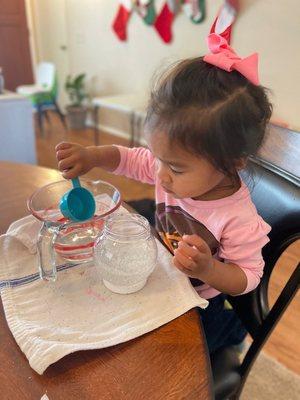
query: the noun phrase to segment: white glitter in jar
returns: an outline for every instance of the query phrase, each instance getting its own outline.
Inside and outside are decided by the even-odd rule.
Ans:
[[[129,214],[125,216],[114,216],[114,220],[118,225],[110,225],[111,231],[107,229],[96,242],[94,253],[94,258],[98,273],[104,282],[114,286],[115,290],[119,293],[129,293],[140,289],[145,283],[148,277],[154,269],[156,263],[157,253],[156,244],[147,225],[148,223],[143,217]],[[122,229],[122,223],[124,227],[127,221],[126,229]],[[114,234],[113,227],[118,233]],[[141,282],[141,286],[137,285]]]

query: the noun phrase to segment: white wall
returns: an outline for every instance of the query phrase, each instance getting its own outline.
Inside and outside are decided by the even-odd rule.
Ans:
[[[282,1],[274,0],[242,0],[242,14],[236,23],[233,41],[233,46],[244,55],[249,54],[254,50],[258,52],[260,56],[259,63],[260,79],[262,84],[270,88],[273,92],[273,99],[275,107],[274,112],[274,116],[290,123],[290,125],[300,129],[299,97],[300,93],[300,4],[299,0],[286,0]]]
[[[128,28],[128,42],[120,42],[112,31],[111,26],[117,7],[117,0],[60,0],[62,8],[65,1],[66,13],[69,68],[72,73],[86,72],[88,76],[92,95],[106,95],[148,91],[150,79],[153,73],[159,66],[180,58],[196,56],[206,53],[205,37],[223,0],[206,0],[207,8],[207,16],[205,22],[195,26],[182,12],[176,19],[173,26],[174,39],[171,45],[164,44],[152,27],[147,26],[137,14],[132,15]],[[241,56],[247,56],[256,50],[260,55],[260,78],[262,84],[272,89],[274,93],[275,117],[288,121],[292,125],[300,127],[300,114],[298,110],[298,98],[300,90],[300,5],[299,0],[241,0],[241,10],[234,29],[232,45]],[[53,29],[49,22],[49,6],[46,13],[38,12],[41,19],[40,25],[44,31]],[[40,0],[34,3],[40,10],[50,1]],[[163,0],[156,0],[157,10],[161,5]],[[47,55],[47,47],[42,53]],[[53,13],[59,12],[56,7]]]

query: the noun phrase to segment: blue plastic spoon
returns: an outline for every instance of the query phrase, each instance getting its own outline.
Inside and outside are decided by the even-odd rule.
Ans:
[[[64,217],[77,222],[87,220],[93,217],[96,209],[96,205],[94,197],[92,193],[88,190],[82,187],[78,178],[72,179],[73,189],[70,190],[63,195],[60,202],[60,209]]]

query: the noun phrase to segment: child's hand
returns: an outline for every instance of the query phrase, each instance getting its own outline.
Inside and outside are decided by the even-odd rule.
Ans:
[[[71,179],[86,173],[94,167],[92,153],[89,149],[82,146],[78,144],[73,143],[61,142],[55,147],[56,153],[56,157],[58,161],[58,168],[62,173],[63,177],[67,179]]]
[[[178,248],[174,252],[173,262],[176,267],[181,271],[190,277],[199,279],[205,281],[205,277],[212,271],[213,267],[213,258],[209,247],[205,241],[198,236],[194,234],[195,235],[184,235],[182,239],[178,244]]]

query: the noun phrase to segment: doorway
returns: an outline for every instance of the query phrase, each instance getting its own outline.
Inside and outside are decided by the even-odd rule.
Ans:
[[[18,85],[33,84],[33,74],[29,40],[29,31],[27,22],[25,4],[24,0],[0,0],[0,67],[2,67],[5,81],[5,88],[14,92]]]

